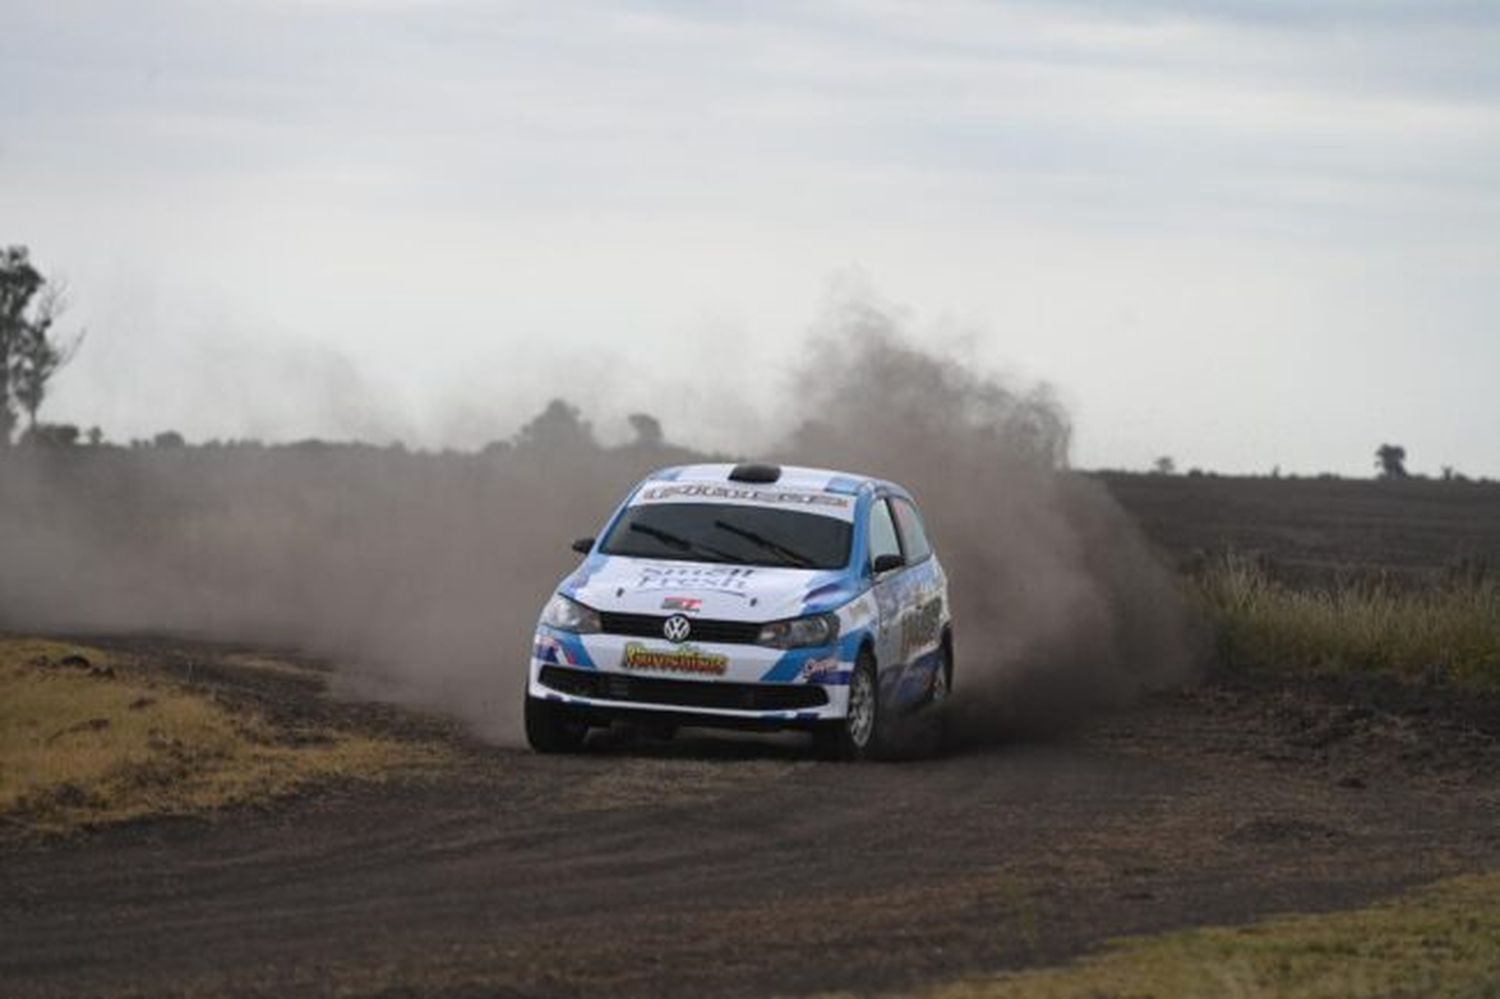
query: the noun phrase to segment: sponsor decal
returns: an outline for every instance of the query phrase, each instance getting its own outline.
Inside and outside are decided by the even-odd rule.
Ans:
[[[727,656],[704,652],[691,644],[668,649],[654,649],[638,642],[628,642],[625,647],[620,663],[621,668],[628,670],[656,670],[670,672],[705,675],[721,675],[726,671],[729,661]]]
[[[866,596],[860,598],[849,605],[848,614],[848,624],[851,629],[863,625],[874,616],[873,600]]]
[[[682,596],[668,596],[663,599],[661,609],[688,613],[696,613],[701,609],[702,599]]]
[[[574,665],[570,660],[563,645],[550,635],[538,634],[535,639],[534,657],[543,662],[561,665]]]
[[[683,499],[722,499],[770,505],[788,505],[846,510],[851,506],[851,497],[829,493],[766,489],[705,483],[670,483],[644,488],[636,502],[659,502]]]
[[[819,659],[809,659],[802,667],[802,677],[809,682],[819,682],[838,672],[841,666],[840,661],[836,658],[831,657]]]
[[[643,567],[634,588],[647,591],[664,589],[685,590],[705,590],[742,596],[755,570],[751,568],[732,566],[668,566],[648,565]]]
[[[942,610],[941,601],[934,599],[904,616],[901,622],[901,641],[904,654],[932,645],[937,642]]]

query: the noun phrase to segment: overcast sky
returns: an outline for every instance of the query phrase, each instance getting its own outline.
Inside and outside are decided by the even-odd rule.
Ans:
[[[1414,469],[1500,472],[1500,3],[1343,0],[985,3],[912,2],[568,3],[235,0],[99,2],[9,0],[0,44],[0,243],[22,243],[71,286],[69,322],[89,335],[45,415],[101,426],[116,440],[176,427],[191,438],[357,436],[467,446],[507,435],[555,394],[580,403],[606,435],[623,435],[623,413],[645,408],[690,444],[740,444],[746,425],[773,426],[799,346],[839,289],[862,287],[905,311],[920,338],[1020,380],[1052,382],[1076,418],[1075,464],[1138,467],[1168,453],[1184,468],[1367,472],[1382,440],[1406,444]]]

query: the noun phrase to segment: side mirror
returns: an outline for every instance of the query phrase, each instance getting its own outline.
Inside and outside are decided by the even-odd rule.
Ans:
[[[906,562],[900,554],[886,553],[876,557],[872,564],[874,574],[879,575],[902,567]]]
[[[590,553],[595,543],[595,539],[590,536],[585,538],[580,538],[572,542],[571,549],[580,554],[586,554]]]

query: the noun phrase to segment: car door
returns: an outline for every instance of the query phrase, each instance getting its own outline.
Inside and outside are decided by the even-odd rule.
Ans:
[[[943,623],[946,619],[946,581],[930,546],[919,514],[910,499],[897,496],[889,500],[900,538],[905,563],[900,590],[902,621],[900,632],[900,658],[907,676],[903,686],[913,698],[925,697],[931,688],[934,670],[939,665]]]
[[[901,664],[902,620],[901,577],[904,569],[898,568],[879,573],[874,573],[874,564],[881,555],[901,555],[899,532],[887,498],[879,496],[872,503],[867,523],[868,569],[872,578],[872,593],[876,602],[875,651],[882,693],[888,692],[891,679],[898,676]]]

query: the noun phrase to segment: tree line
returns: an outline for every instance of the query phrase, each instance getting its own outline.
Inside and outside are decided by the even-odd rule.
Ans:
[[[0,452],[18,443],[68,448],[84,440],[95,447],[103,444],[103,432],[96,426],[81,434],[77,425],[42,423],[37,417],[55,375],[74,357],[83,339],[82,331],[70,339],[61,338],[56,325],[66,305],[63,283],[45,276],[31,261],[28,247],[17,245],[0,248]],[[599,448],[590,426],[577,407],[561,399],[554,399],[510,439],[492,441],[480,451],[491,456],[515,449],[564,452]],[[666,442],[660,422],[649,414],[637,413],[628,417],[637,438],[626,447],[688,451]],[[1375,450],[1376,477],[1393,481],[1409,477],[1406,448],[1385,442]],[[176,448],[188,445],[182,434],[170,429],[147,439],[131,441],[132,447]],[[303,449],[368,448],[373,445],[305,440],[281,446]],[[1176,461],[1167,455],[1153,461],[1152,473],[1165,476],[1177,475]],[[258,441],[211,442],[206,447],[265,447]],[[1466,477],[1449,466],[1443,466],[1443,480],[1464,481]],[[1206,474],[1196,467],[1187,473],[1193,478]],[[1281,478],[1279,465],[1270,477]],[[405,450],[398,444],[387,449]]]

